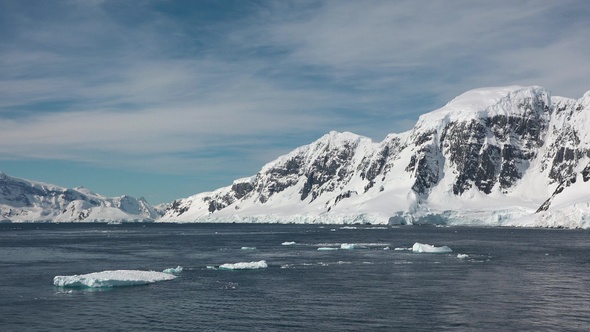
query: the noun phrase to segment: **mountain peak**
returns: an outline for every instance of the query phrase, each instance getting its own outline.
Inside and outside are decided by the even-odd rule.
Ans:
[[[514,85],[514,86],[481,88],[470,90],[456,97],[444,106],[438,109],[420,116],[416,127],[420,128],[444,125],[453,121],[462,121],[478,119],[484,117],[491,117],[495,115],[513,115],[521,114],[530,108],[523,105],[541,103],[545,105],[551,105],[551,95],[549,91],[539,86],[532,86],[526,87]]]

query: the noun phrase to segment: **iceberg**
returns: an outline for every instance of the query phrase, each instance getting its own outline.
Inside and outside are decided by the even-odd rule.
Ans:
[[[412,251],[418,253],[448,253],[452,252],[452,249],[447,246],[436,247],[432,245],[428,244],[424,244],[416,242],[412,247]]]
[[[285,246],[294,245],[297,243],[294,241],[286,241],[288,242],[283,242],[282,245]]]
[[[80,275],[62,276],[55,276],[53,281],[54,285],[60,287],[83,288],[98,288],[113,287],[128,286],[143,285],[161,281],[166,281],[175,279],[177,277],[169,273],[152,271],[132,270],[116,270],[112,271],[104,271]]]
[[[220,265],[219,268],[221,270],[239,270],[256,269],[260,269],[267,268],[268,266],[265,260],[260,260],[262,261],[254,262],[248,262],[232,263],[228,263]]]
[[[461,259],[465,259],[469,257],[467,254],[459,254],[458,253],[457,258]]]
[[[175,268],[168,268],[162,271],[162,272],[170,274],[178,274],[182,272],[183,271],[183,267],[182,266],[178,266]]]

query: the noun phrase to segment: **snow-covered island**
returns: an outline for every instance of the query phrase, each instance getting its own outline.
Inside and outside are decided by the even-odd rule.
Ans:
[[[424,224],[590,228],[590,91],[578,100],[553,96],[543,87],[506,87],[474,89],[458,96],[443,107],[421,116],[414,128],[404,133],[388,135],[381,143],[349,132],[330,132],[311,144],[300,147],[263,166],[257,174],[247,178],[235,180],[230,186],[185,198],[154,208],[141,199],[127,197],[107,198],[79,189],[68,189],[0,175],[0,219],[6,221],[90,221],[133,220],[167,222],[231,222],[373,224]]]

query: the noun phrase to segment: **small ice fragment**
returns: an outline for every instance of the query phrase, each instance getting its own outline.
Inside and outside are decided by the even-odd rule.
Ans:
[[[62,287],[87,288],[94,288],[141,285],[148,284],[160,281],[165,281],[174,279],[177,277],[168,273],[152,271],[130,270],[115,270],[113,271],[104,271],[80,275],[62,276],[55,276],[53,282],[55,286]]]
[[[316,250],[323,251],[328,251],[337,250],[340,248],[330,247],[318,247],[318,249]]]
[[[178,274],[182,272],[183,271],[183,267],[182,266],[178,266],[175,268],[168,268],[162,271],[165,273],[172,274]]]
[[[254,269],[258,269],[267,268],[268,266],[265,260],[260,260],[262,261],[254,262],[247,262],[233,263],[229,263],[223,264],[219,266],[219,269],[224,270],[237,270]]]
[[[467,254],[459,254],[458,253],[457,258],[461,259],[465,259],[469,257]]]
[[[295,245],[297,243],[294,241],[285,241],[287,242],[283,242],[282,245],[287,246],[291,245]]]
[[[453,251],[447,246],[436,247],[432,245],[426,244],[424,244],[416,242],[413,246],[412,249],[413,252],[422,253],[449,253]]]
[[[412,251],[412,248],[405,248],[401,247],[397,247],[393,249],[395,250],[393,251]]]
[[[390,247],[388,246],[384,248],[382,249],[384,250],[390,250]]]
[[[247,246],[240,248],[243,250],[256,250],[256,247],[245,247]]]
[[[355,249],[358,248],[358,245],[356,244],[342,243],[340,247],[340,249],[349,250]]]

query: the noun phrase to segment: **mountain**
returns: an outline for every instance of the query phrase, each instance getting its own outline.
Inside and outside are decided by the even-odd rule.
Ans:
[[[590,182],[576,181],[574,186],[568,186],[574,176],[584,173],[590,163],[590,91],[578,100],[552,96],[549,91],[541,87],[512,86],[471,90],[457,97],[443,107],[421,116],[413,129],[400,134],[390,134],[381,142],[350,133],[330,132],[311,144],[299,148],[267,164],[254,176],[234,181],[231,186],[177,200],[163,207],[164,215],[159,221],[193,222],[197,221],[366,223],[391,224],[450,224],[551,226],[556,227],[585,227],[590,211],[587,205]],[[565,208],[576,209],[579,219],[571,220],[560,212]]]
[[[84,188],[68,189],[43,183],[11,177],[0,172],[0,222],[89,222],[154,221],[159,215],[155,208],[150,205],[142,198],[138,199],[128,196],[124,196],[113,198],[104,197],[96,194]]]

